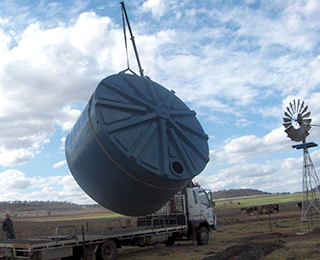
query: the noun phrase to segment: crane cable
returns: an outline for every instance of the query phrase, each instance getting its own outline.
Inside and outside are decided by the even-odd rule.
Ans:
[[[127,44],[126,29],[125,20],[123,6],[122,7],[122,19],[123,27],[124,39],[125,43],[126,55],[127,65],[127,69],[125,71],[129,70],[130,72],[131,70],[129,64],[128,49]]]
[[[128,68],[122,72],[129,71],[136,75],[130,68],[129,65],[129,61],[127,44],[126,29],[125,22],[127,23],[129,32],[131,37],[130,39],[131,39],[133,46],[134,51],[139,69],[140,75],[142,77],[144,77],[144,74],[140,61],[137,48],[135,43],[133,34],[131,28],[129,20],[125,7],[124,2],[120,2],[122,14],[123,27],[124,31],[124,36],[126,51],[127,60],[127,64]]]

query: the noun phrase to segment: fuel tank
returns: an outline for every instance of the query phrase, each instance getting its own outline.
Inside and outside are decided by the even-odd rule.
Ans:
[[[100,82],[81,115],[67,137],[65,147],[66,158],[70,171],[79,185],[91,198],[104,207],[121,214],[132,216],[140,216],[150,214],[158,210],[175,194],[183,188],[197,175],[203,170],[209,159],[208,138],[196,117],[196,113],[188,108],[186,104],[176,96],[174,91],[170,91],[146,77],[122,73],[109,76]]]

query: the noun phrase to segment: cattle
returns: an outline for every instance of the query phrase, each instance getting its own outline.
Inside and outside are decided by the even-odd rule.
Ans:
[[[248,215],[253,216],[251,215],[264,214],[279,213],[279,204],[267,204],[269,205],[265,205],[249,207],[241,208],[241,214],[242,216],[247,213]]]
[[[242,217],[245,213],[247,213],[251,216],[255,213],[259,211],[259,207],[257,206],[253,206],[255,207],[251,207],[241,208]]]
[[[279,213],[279,204],[270,204],[266,205],[262,205],[260,208],[261,213],[267,214],[274,213]]]
[[[241,208],[241,213],[242,217],[245,213],[248,213],[248,209],[250,208],[244,207],[246,208]]]

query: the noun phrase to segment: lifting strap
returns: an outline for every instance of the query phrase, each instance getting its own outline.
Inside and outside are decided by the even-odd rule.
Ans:
[[[127,69],[122,72],[129,71],[136,75],[130,68],[129,63],[128,50],[127,45],[126,28],[125,23],[127,23],[129,32],[130,34],[135,54],[139,69],[141,77],[144,77],[143,69],[142,68],[139,57],[133,34],[131,29],[129,21],[125,7],[124,2],[120,2],[121,6],[122,16],[123,27],[125,44],[126,49],[127,65]]]

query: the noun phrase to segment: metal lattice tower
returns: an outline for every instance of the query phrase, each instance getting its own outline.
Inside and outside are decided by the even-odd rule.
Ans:
[[[319,188],[320,182],[310,155],[308,148],[315,147],[318,145],[312,142],[310,143],[304,143],[300,145],[293,146],[293,148],[299,149],[303,149],[303,155],[304,153],[303,162],[303,167],[302,190],[302,194],[301,217],[301,230],[312,230],[317,227],[319,227],[320,219],[320,197]]]
[[[309,130],[311,129],[311,123],[312,119],[310,117],[311,113],[308,109],[308,106],[304,106],[304,102],[300,103],[300,99],[296,102],[294,99],[285,110],[283,119],[284,121],[285,131],[292,140],[297,142],[302,141],[303,144],[291,146],[294,148],[299,149],[303,149],[303,166],[302,189],[301,218],[301,231],[309,231],[319,227],[320,219],[320,199],[319,195],[320,183],[313,163],[309,153],[309,148],[318,146],[315,142],[306,143],[306,138],[309,134]]]

